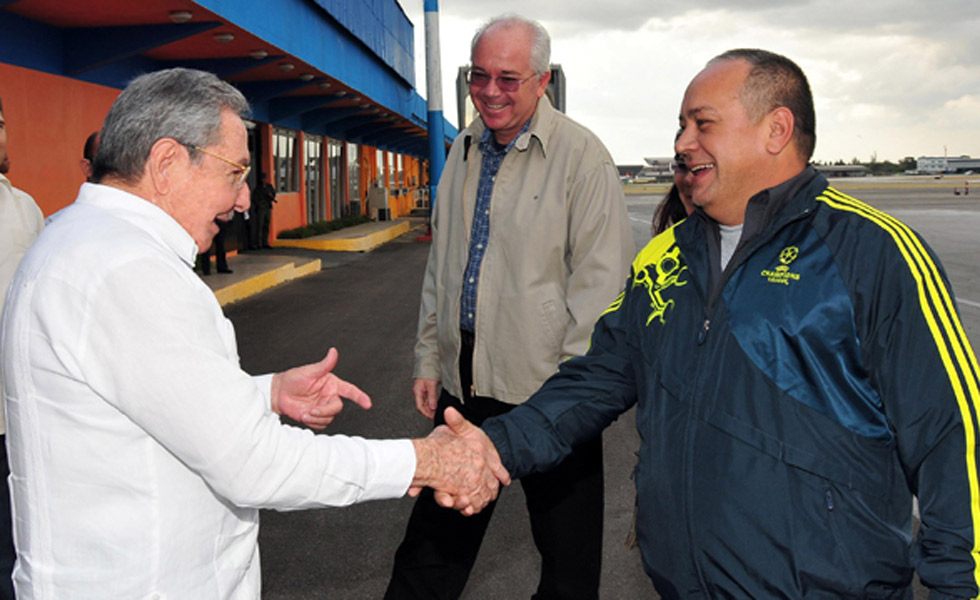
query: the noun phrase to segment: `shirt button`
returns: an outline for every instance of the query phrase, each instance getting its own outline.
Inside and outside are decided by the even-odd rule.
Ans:
[[[489,210],[486,210],[484,214],[487,215],[489,215]]]
[[[474,315],[472,314],[474,313],[468,313],[468,318],[472,319]]]
[[[475,282],[475,278],[471,277],[470,279],[469,277],[469,283],[473,283]]]
[[[477,249],[481,249],[483,248],[483,244],[481,243],[479,244],[477,244]]]

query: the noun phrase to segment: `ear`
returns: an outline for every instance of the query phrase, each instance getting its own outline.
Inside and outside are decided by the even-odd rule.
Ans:
[[[551,71],[550,69],[541,76],[538,82],[538,87],[536,91],[537,97],[540,98],[546,93],[547,85],[550,81],[551,77]]]
[[[151,148],[145,167],[144,175],[148,180],[157,194],[166,195],[171,191],[178,175],[177,171],[181,168],[180,161],[186,162],[183,154],[181,145],[171,138],[160,138]]]
[[[781,106],[776,108],[766,116],[767,124],[766,130],[767,134],[766,146],[766,150],[772,154],[777,155],[783,152],[792,141],[795,125],[795,119],[790,109]]]

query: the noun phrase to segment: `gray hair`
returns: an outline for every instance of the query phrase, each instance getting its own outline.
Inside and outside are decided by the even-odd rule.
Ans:
[[[485,33],[492,28],[503,27],[501,28],[521,27],[527,30],[532,39],[530,58],[530,65],[534,72],[539,77],[550,70],[550,52],[551,42],[549,34],[539,22],[513,13],[507,13],[492,18],[478,29],[472,40],[470,57],[471,61],[480,40]]]
[[[208,72],[183,68],[174,68],[141,75],[132,81],[114,102],[103,124],[100,144],[93,166],[93,180],[97,182],[107,175],[118,177],[133,185],[141,178],[152,147],[160,139],[171,138],[185,145],[203,147],[220,142],[221,109],[230,109],[243,118],[248,117],[249,105],[243,95],[234,87]],[[200,153],[189,147],[192,160],[201,161]]]

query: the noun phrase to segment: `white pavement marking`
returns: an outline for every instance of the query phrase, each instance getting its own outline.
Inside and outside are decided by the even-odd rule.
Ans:
[[[980,302],[973,301],[961,298],[957,298],[957,301],[959,304],[963,304],[977,308],[980,308]]]

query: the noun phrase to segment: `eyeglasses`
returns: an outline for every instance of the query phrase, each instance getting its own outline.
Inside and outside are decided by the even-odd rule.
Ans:
[[[522,80],[517,78],[504,76],[495,78],[497,86],[501,91],[510,93],[515,92],[519,89],[522,84],[534,78],[537,74],[533,74],[527,78]],[[467,72],[467,83],[473,87],[482,88],[488,85],[492,78],[486,73],[474,71],[472,69]]]
[[[242,188],[251,169],[251,165],[243,165],[227,158],[196,145],[193,145],[180,142],[184,146],[206,154],[241,170],[243,171],[239,174],[235,182],[235,188],[240,189]]]

